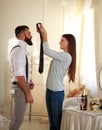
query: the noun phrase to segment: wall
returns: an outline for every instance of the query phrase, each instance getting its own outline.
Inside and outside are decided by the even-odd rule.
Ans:
[[[102,1],[99,1],[101,2],[95,5],[98,5],[94,7],[94,14],[95,18],[94,16],[95,26],[94,25],[95,29],[95,45],[96,59],[96,68],[97,80],[97,84],[99,93],[99,97],[102,98],[102,89],[100,89],[99,78],[99,72],[102,67],[102,25],[101,27],[102,20],[102,16],[101,18],[102,14],[101,16],[102,8]]]

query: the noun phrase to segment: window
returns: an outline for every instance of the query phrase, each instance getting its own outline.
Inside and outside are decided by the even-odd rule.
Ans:
[[[95,56],[95,52],[94,37],[94,30],[93,21],[94,23],[93,16],[93,11],[92,9],[81,15],[71,17],[65,16],[64,25],[64,32],[67,33],[71,33],[76,37],[77,55],[77,66],[76,71],[77,69],[76,80],[77,80],[79,84],[84,84],[89,90],[90,88],[91,95],[95,96],[96,94],[97,89],[96,76]]]

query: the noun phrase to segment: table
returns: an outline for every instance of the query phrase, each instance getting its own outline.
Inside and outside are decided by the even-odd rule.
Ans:
[[[78,108],[74,106],[73,107],[69,107],[63,108],[62,116],[61,129],[62,130],[102,130],[102,110],[94,111],[88,110],[84,111],[78,110]]]

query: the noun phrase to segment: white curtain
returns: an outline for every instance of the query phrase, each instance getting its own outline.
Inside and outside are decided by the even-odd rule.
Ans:
[[[67,33],[71,33],[75,35],[77,44],[77,66],[76,83],[77,81],[79,85],[82,84],[84,84],[90,91],[91,96],[97,96],[98,94],[97,84],[96,79],[96,71],[95,54],[95,50],[94,33],[94,19],[93,10],[91,7],[91,6],[93,2],[92,0],[66,0],[64,6],[64,32]]]
[[[96,71],[95,56],[95,49],[94,36],[94,32],[93,19],[94,21],[93,16],[93,10],[89,10],[88,12],[84,14],[85,18],[84,19],[84,24],[83,39],[82,60],[80,77],[80,81],[83,85],[84,83],[86,87],[90,90],[90,94],[93,96],[97,96],[98,94],[97,88],[96,75]]]

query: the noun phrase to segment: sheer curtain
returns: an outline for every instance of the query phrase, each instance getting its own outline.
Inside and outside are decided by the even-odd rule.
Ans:
[[[94,34],[93,16],[93,11],[92,9],[90,10],[86,13],[83,15],[85,16],[84,20],[84,24],[83,39],[82,60],[81,68],[79,69],[81,69],[80,72],[80,80],[81,78],[80,82],[85,85],[89,90],[90,88],[90,92],[92,96],[97,96],[98,94],[97,88],[96,75],[96,71],[95,56],[95,49]]]
[[[97,88],[96,75],[95,55],[95,51],[94,36],[94,27],[93,10],[89,7],[91,7],[92,0],[84,0],[80,1],[74,0],[66,0],[64,6],[64,32],[66,33],[70,33],[74,34],[76,38],[77,48],[77,66],[76,83],[77,81],[79,85],[82,84],[83,84],[90,90],[90,94],[93,96],[97,96],[98,94]]]

